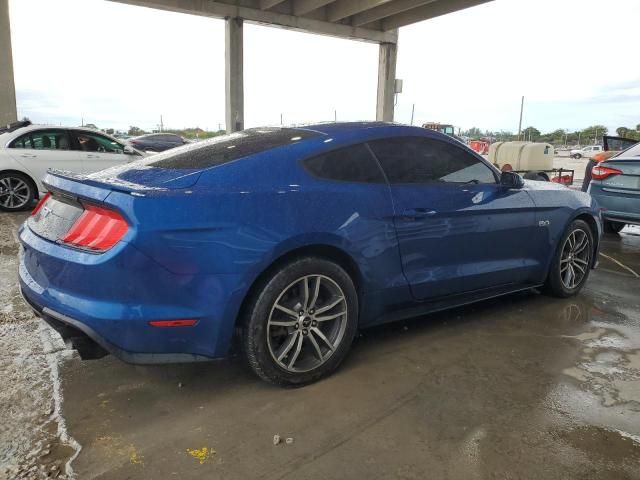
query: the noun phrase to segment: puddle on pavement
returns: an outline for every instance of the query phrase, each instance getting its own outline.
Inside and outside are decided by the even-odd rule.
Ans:
[[[580,427],[562,432],[558,435],[571,446],[581,451],[590,456],[598,456],[600,461],[610,462],[621,465],[627,464],[630,467],[637,467],[640,457],[640,449],[638,443],[629,435],[622,432],[591,426]]]
[[[561,371],[565,380],[559,382],[549,393],[546,400],[547,413],[553,426],[566,425],[566,429],[558,430],[558,437],[570,447],[584,453],[587,458],[601,457],[593,460],[602,463],[616,465],[616,468],[628,472],[636,472],[640,455],[640,313],[628,303],[635,304],[636,298],[621,296],[621,298],[606,298],[595,295],[592,304],[582,303],[578,309],[571,307],[583,323],[582,333],[568,337],[578,342],[579,351],[574,364]]]

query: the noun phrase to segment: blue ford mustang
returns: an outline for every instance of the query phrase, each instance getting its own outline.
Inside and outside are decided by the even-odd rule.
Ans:
[[[49,192],[20,230],[23,253],[20,265],[21,289],[28,304],[87,358],[109,352],[132,364],[206,360],[226,355],[235,333],[251,367],[261,378],[283,386],[309,383],[333,371],[347,354],[357,329],[542,285],[555,296],[575,295],[582,287],[595,263],[602,228],[599,208],[588,195],[550,182],[524,181],[513,172],[501,173],[482,158],[450,137],[426,129],[385,123],[315,124],[298,128],[257,128],[182,147],[128,165],[85,176],[53,171],[44,179]]]

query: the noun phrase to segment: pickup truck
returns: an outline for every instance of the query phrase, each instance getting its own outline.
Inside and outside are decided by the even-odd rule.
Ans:
[[[592,146],[587,146],[580,149],[574,149],[570,151],[571,158],[578,159],[585,157],[590,158],[594,155],[603,151],[603,147],[599,145],[594,145]]]

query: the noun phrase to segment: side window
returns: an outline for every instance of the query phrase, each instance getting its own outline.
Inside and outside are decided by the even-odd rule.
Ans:
[[[20,137],[13,141],[9,148],[21,148],[43,150],[70,150],[69,140],[66,132],[62,130],[41,130],[31,132]]]
[[[118,143],[111,139],[95,133],[80,131],[75,133],[79,148],[81,151],[90,152],[115,153],[123,154],[123,147]]]
[[[27,135],[23,135],[12,142],[9,148],[13,148],[34,149],[33,144],[31,141],[30,134],[25,134]]]
[[[443,141],[419,137],[397,137],[370,142],[370,146],[380,162],[390,182],[398,184],[441,183],[482,183],[493,184],[497,183],[494,173],[490,168],[468,152],[461,148]]]
[[[309,172],[315,176],[326,179],[339,181],[369,183],[384,183],[385,179],[378,165],[367,147],[363,144],[359,144],[327,152],[315,157],[309,158],[303,161],[304,166]]]

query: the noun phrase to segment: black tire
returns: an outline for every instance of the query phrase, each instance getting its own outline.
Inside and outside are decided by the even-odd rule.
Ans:
[[[31,178],[23,174],[16,172],[2,172],[0,175],[0,211],[14,212],[28,209],[32,206],[33,201],[36,197],[36,188]],[[14,194],[8,194],[8,187],[16,187],[20,188],[15,190]]]
[[[572,157],[575,159],[579,159],[582,158],[582,155],[578,153],[576,155],[575,153]]]
[[[604,223],[604,229],[606,233],[614,234],[618,234],[626,225],[626,224],[620,222],[606,221]]]
[[[588,224],[582,220],[574,220],[569,226],[563,235],[558,245],[558,247],[553,257],[547,279],[544,288],[545,292],[560,298],[564,298],[572,296],[578,293],[582,288],[586,282],[590,273],[594,251],[594,240],[592,231]],[[571,246],[567,244],[569,237],[575,232],[583,232],[578,235],[584,234],[588,242],[584,251],[586,256],[582,257],[574,256],[572,258],[579,258],[580,264],[585,270],[581,278],[573,287],[566,284],[566,273],[561,275],[561,270],[564,266],[561,261],[567,262],[563,258],[563,253],[568,252],[566,248]],[[587,262],[583,266],[582,262]]]
[[[280,267],[257,287],[243,310],[241,341],[246,358],[253,371],[262,379],[279,386],[302,386],[316,381],[326,376],[335,370],[346,356],[357,331],[358,317],[358,298],[354,284],[348,273],[337,264],[327,259],[309,256],[296,259]],[[322,277],[323,286],[319,287],[321,294],[318,298],[318,305],[323,291],[328,285],[342,293],[345,302],[337,307],[345,307],[346,317],[337,319],[340,323],[337,330],[330,321],[325,323],[313,322],[314,327],[307,326],[308,331],[303,328],[303,319],[321,318],[310,316],[314,311],[293,304],[297,297],[293,298],[286,307],[297,310],[304,308],[305,316],[294,317],[285,313],[283,319],[290,323],[292,317],[297,326],[276,326],[281,332],[280,336],[272,336],[269,325],[277,302],[285,303],[286,295],[306,277],[311,284],[318,278]],[[323,362],[311,368],[292,371],[290,366],[278,364],[277,353],[289,352],[282,359],[282,363],[290,362],[294,351],[299,347],[295,338],[299,339],[301,347],[293,362],[298,359]],[[312,330],[316,331],[322,328],[333,328],[337,340],[332,349],[326,350],[324,357],[321,351],[312,349],[318,343],[326,349],[328,344],[322,343],[318,334],[312,336]],[[333,297],[326,295],[327,306],[333,303],[334,298],[341,298],[340,294]],[[276,352],[273,343],[284,337]],[[324,330],[323,335],[327,334],[326,338],[332,338],[329,330]],[[287,349],[285,344],[295,344],[295,348]],[[329,309],[327,313],[336,313]]]

